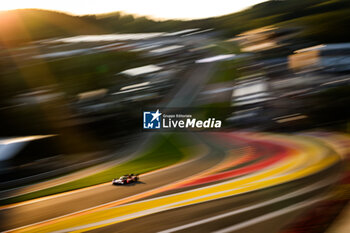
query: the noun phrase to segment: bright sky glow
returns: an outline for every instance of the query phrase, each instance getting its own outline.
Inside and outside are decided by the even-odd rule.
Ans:
[[[139,15],[145,15],[160,19],[177,18],[184,19],[203,18],[227,14],[238,11],[265,0],[181,0],[172,1],[168,0],[89,0],[3,0],[0,5],[0,10],[7,10],[23,8],[34,8],[47,9],[61,11],[79,15],[86,14],[90,14],[105,13],[117,11],[122,11]]]

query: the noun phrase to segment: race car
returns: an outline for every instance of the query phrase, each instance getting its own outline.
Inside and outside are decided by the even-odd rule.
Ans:
[[[129,174],[127,175],[122,176],[118,179],[116,178],[112,180],[112,184],[115,185],[122,185],[134,183],[138,181],[139,180],[139,176],[137,173],[136,175],[132,174]]]

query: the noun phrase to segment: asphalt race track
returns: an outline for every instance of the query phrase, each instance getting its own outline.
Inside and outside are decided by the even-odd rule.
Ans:
[[[327,197],[331,188],[339,179],[342,172],[342,156],[320,141],[304,136],[289,136],[249,133],[212,133],[197,135],[207,147],[191,160],[142,176],[140,183],[127,186],[112,186],[110,183],[37,200],[0,207],[1,223],[1,231],[14,232],[161,232],[165,233],[176,232],[277,232],[296,217]]]

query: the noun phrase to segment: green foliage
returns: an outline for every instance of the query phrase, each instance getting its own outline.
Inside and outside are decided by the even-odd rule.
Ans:
[[[212,52],[219,55],[224,54],[238,54],[241,52],[239,47],[237,43],[235,42],[222,41],[217,43],[211,49]]]
[[[242,61],[232,60],[230,61],[226,61],[220,62],[220,64],[218,66],[217,71],[209,81],[209,84],[216,83],[228,82],[233,81],[240,76],[239,72],[237,70],[238,64]]]

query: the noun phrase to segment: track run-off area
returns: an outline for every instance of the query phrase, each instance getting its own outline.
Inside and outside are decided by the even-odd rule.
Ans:
[[[45,210],[52,210],[58,205],[64,209],[69,203],[69,195],[59,196],[49,202],[43,201],[44,208],[38,209],[39,202],[14,205],[0,209],[4,222],[9,221],[8,225],[2,230],[7,232],[167,232],[277,232],[308,208],[327,198],[332,188],[343,177],[343,167],[349,151],[349,139],[344,136],[308,134],[298,135],[286,135],[258,133],[235,132],[237,133],[199,133],[195,134],[207,148],[204,153],[190,160],[149,175],[141,176],[142,184],[121,187],[106,185],[98,189],[82,191],[74,194],[74,203],[80,210],[62,212],[56,216],[45,217]],[[18,213],[18,218],[25,218],[27,221],[10,224],[11,219],[6,220],[7,213]],[[89,200],[105,200],[105,203],[92,206],[80,204]],[[115,199],[104,199],[111,192],[116,193]],[[35,213],[32,218],[28,214],[40,210],[43,214]],[[89,191],[92,195],[83,195]]]

